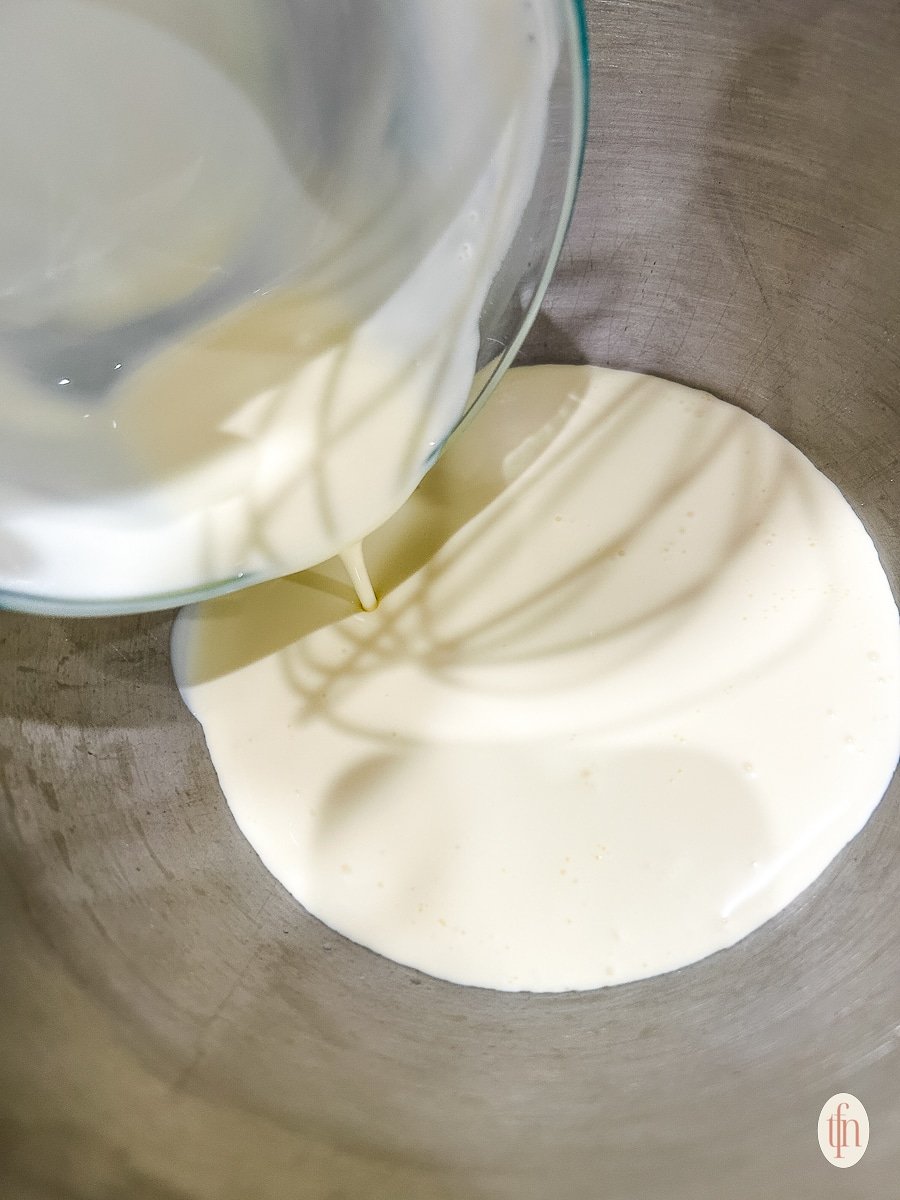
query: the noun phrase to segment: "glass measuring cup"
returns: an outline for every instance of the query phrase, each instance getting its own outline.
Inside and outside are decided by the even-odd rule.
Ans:
[[[519,348],[554,266],[574,199],[584,138],[586,54],[582,8],[566,0],[465,0],[444,12],[424,0],[358,0],[327,7],[298,0],[236,0],[225,8],[211,0],[29,0],[0,15],[0,89],[16,119],[0,125],[0,158],[8,169],[0,229],[0,604],[32,612],[97,614],[168,607],[310,566],[365,535],[403,501],[439,453],[448,436],[474,412]]]

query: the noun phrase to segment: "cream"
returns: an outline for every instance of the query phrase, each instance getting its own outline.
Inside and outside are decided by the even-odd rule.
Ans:
[[[888,785],[900,744],[898,613],[873,544],[840,492],[801,454],[757,419],[710,396],[661,380],[600,369],[547,367],[512,371],[483,413],[440,461],[402,511],[366,543],[379,610],[362,614],[336,564],[183,611],[175,627],[174,664],[181,692],[204,728],[210,754],[236,821],[267,867],[308,910],[331,927],[380,954],[457,983],[512,990],[556,991],[599,987],[678,968],[730,945],[768,920],[807,887],[865,822]]]
[[[544,142],[549,90],[560,50],[554,9],[517,0],[474,0],[335,13],[333,26],[308,14],[291,27],[284,5],[212,4],[205,30],[196,5],[154,10],[155,18],[85,0],[35,0],[0,13],[0,99],[17,118],[0,127],[0,162],[7,163],[0,244],[0,590],[61,602],[95,600],[106,607],[216,585],[278,576],[327,559],[381,525],[407,498],[466,407],[479,353],[481,311],[531,197]]]

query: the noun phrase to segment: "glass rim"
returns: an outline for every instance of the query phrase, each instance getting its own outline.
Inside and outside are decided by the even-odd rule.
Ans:
[[[558,262],[573,216],[586,151],[590,102],[590,50],[585,0],[564,0],[570,23],[568,45],[573,78],[576,82],[573,92],[571,111],[571,151],[565,189],[556,230],[542,273],[514,338],[494,362],[489,376],[471,401],[460,419],[434,453],[430,462],[436,461],[451,442],[466,429],[495,389],[517,355],[530,331],[539,312]]]

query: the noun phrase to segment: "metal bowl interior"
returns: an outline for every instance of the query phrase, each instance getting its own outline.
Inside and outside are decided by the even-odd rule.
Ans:
[[[0,1193],[21,1200],[278,1200],[297,1197],[441,1200],[631,1200],[802,1200],[893,1195],[900,1156],[900,925],[900,794],[896,781],[865,831],[786,913],[734,948],[671,976],[594,993],[548,998],[470,991],[420,976],[347,943],[301,912],[266,873],[232,825],[195,724],[181,706],[168,666],[169,615],[78,621],[3,615],[0,625],[0,925],[4,955],[0,1001]],[[594,116],[579,205],[559,270],[524,355],[532,361],[589,361],[655,372],[706,388],[765,417],[837,481],[874,536],[896,593],[900,587],[900,342],[900,161],[898,157],[900,10],[882,0],[738,6],[717,0],[642,6],[607,0],[589,5],[594,53]],[[848,1179],[822,1159],[815,1135],[821,1105],[840,1090],[858,1095],[870,1112],[872,1142]]]

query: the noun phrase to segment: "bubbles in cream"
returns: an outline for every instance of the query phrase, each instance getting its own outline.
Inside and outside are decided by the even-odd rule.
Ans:
[[[456,983],[512,990],[557,991],[600,987],[675,969],[735,943],[782,909],[816,878],[867,819],[890,781],[900,746],[900,633],[897,610],[872,542],[839,491],[779,435],[746,413],[705,394],[648,377],[590,368],[530,368],[511,372],[478,420],[455,442],[402,510],[366,543],[379,610],[361,614],[338,563],[183,611],[172,642],[178,686],[201,723],[227,802],[264,864],[309,911],[336,930],[383,955]]]

